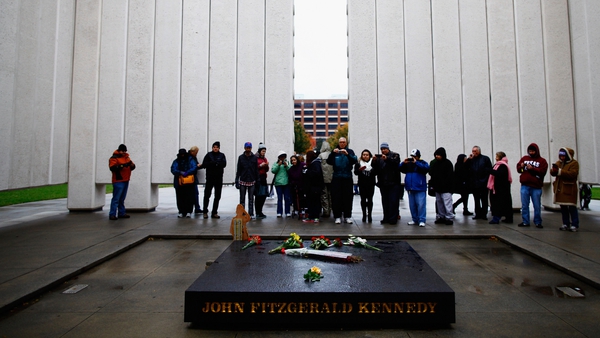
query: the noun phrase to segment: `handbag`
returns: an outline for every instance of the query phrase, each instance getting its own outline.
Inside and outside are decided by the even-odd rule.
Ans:
[[[179,178],[179,185],[185,185],[194,184],[195,180],[195,176],[193,175],[184,176],[180,175]]]
[[[436,195],[434,188],[431,185],[431,179],[428,183],[428,186],[427,191],[429,196],[435,197]]]

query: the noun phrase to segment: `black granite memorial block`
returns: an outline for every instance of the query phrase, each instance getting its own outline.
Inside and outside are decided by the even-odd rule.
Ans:
[[[245,329],[269,329],[273,328],[306,329],[365,328],[393,328],[411,325],[428,325],[455,323],[455,293],[407,242],[370,242],[383,250],[382,252],[347,246],[326,250],[348,252],[363,259],[360,263],[349,263],[330,260],[287,256],[283,254],[268,255],[268,250],[277,246],[281,242],[269,241],[242,251],[245,242],[235,241],[219,257],[185,292],[185,307],[184,320],[202,328]],[[303,276],[313,265],[321,268],[324,278],[317,282],[304,281]],[[304,242],[307,247],[311,242]]]

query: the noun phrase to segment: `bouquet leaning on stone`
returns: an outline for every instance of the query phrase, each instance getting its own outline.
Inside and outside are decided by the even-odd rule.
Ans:
[[[284,241],[281,245],[269,251],[269,254],[280,253],[285,253],[286,248],[287,249],[292,249],[303,248],[303,242],[299,235],[295,233],[291,233],[289,238]]]

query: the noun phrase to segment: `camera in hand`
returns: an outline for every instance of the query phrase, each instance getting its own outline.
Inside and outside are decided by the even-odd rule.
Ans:
[[[411,158],[406,159],[410,162],[414,162],[414,158],[411,157]]]

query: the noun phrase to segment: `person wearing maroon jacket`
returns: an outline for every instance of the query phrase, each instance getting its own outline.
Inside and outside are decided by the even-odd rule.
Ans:
[[[530,215],[529,204],[531,199],[534,209],[534,223],[537,228],[543,228],[541,214],[541,197],[544,178],[548,169],[548,162],[540,155],[539,146],[535,143],[531,143],[527,149],[528,154],[522,157],[516,165],[517,172],[520,173],[521,190],[520,191],[522,207],[521,211],[523,222],[517,225],[520,227],[526,227],[530,226]]]

